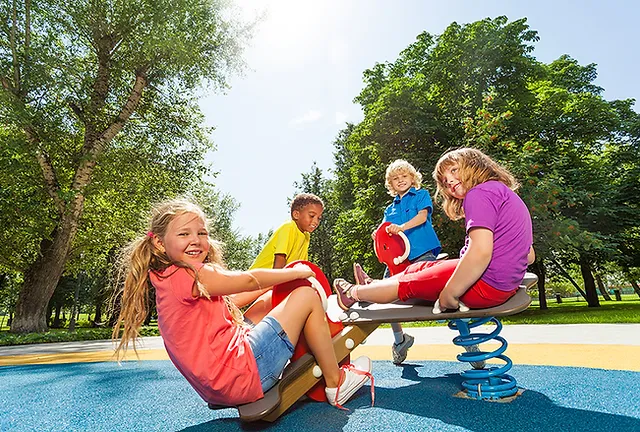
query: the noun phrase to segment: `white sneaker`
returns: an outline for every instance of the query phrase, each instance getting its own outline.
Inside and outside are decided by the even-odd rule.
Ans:
[[[341,373],[342,384],[337,388],[326,388],[325,393],[330,404],[339,408],[344,409],[342,405],[348,401],[365,383],[369,378],[371,380],[372,406],[374,401],[374,395],[373,376],[371,375],[372,363],[370,359],[364,355],[355,360],[350,364],[341,367],[341,371],[344,371],[344,374]]]

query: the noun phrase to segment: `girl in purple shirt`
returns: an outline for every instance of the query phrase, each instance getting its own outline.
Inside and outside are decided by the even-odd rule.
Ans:
[[[457,309],[460,301],[470,308],[485,308],[502,304],[515,293],[524,276],[527,266],[534,261],[535,255],[532,245],[533,240],[531,217],[525,204],[515,192],[520,185],[508,171],[479,150],[470,148],[463,148],[445,153],[437,163],[433,173],[437,186],[436,198],[441,198],[445,213],[454,221],[465,217],[466,233],[465,245],[461,251],[459,259],[414,263],[403,272],[390,278],[371,282],[365,285],[353,285],[342,279],[335,279],[334,284],[340,306],[346,310],[357,301],[384,303],[415,298],[439,302],[441,309]]]

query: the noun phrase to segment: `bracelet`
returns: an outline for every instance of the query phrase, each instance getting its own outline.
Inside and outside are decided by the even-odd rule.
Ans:
[[[247,271],[248,272],[244,272],[256,283],[257,287],[257,290],[262,290],[262,286],[258,280],[254,275]]]

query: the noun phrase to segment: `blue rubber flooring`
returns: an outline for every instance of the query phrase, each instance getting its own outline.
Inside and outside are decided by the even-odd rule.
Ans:
[[[350,412],[341,411],[326,404],[308,401],[297,402],[284,416],[274,423],[241,423],[234,409],[211,411],[167,360],[123,363],[83,363],[0,367],[0,431],[242,431],[265,430],[292,431],[490,431],[494,432],[597,431],[640,431],[640,372],[548,366],[514,366],[511,372],[525,392],[510,403],[478,401],[454,397],[460,388],[460,373],[465,366],[455,362],[413,362],[398,368],[389,362],[374,361],[376,405],[370,408],[370,390],[367,385],[346,405]]]

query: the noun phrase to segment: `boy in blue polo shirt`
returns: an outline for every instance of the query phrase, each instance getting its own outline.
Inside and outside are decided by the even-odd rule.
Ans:
[[[385,185],[390,195],[394,197],[393,201],[384,211],[383,222],[391,222],[386,231],[395,234],[401,231],[407,236],[410,244],[410,252],[408,259],[411,263],[422,261],[435,261],[441,249],[441,245],[432,225],[433,204],[429,192],[421,188],[422,175],[407,161],[398,159],[391,163],[386,170]],[[400,324],[393,322],[392,327],[395,341],[392,346],[393,364],[401,364],[406,358],[408,350],[414,343],[414,337],[404,333]],[[354,276],[358,284],[366,283],[370,279],[358,264],[354,263]],[[384,275],[385,279],[390,276],[389,271],[387,267]]]

